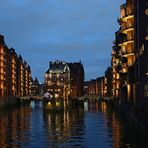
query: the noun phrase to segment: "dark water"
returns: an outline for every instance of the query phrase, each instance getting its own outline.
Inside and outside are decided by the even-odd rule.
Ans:
[[[32,102],[27,106],[23,106],[13,109],[9,109],[0,113],[0,147],[4,148],[7,147],[11,147],[15,148],[19,147],[26,148],[58,148],[56,147],[65,148],[69,148],[74,147],[79,148],[143,148],[148,147],[145,143],[145,139],[133,129],[128,124],[121,122],[117,116],[112,110],[107,107],[105,103],[100,104],[96,103],[85,103],[84,108],[80,108],[74,109],[70,111],[66,111],[61,113],[51,113],[43,111],[41,102]]]

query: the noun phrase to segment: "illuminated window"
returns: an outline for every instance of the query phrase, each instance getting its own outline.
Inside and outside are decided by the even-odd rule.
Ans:
[[[0,73],[2,74],[3,73],[3,69],[0,69]]]
[[[0,66],[3,67],[4,66],[3,62],[0,62]]]
[[[2,56],[0,56],[0,60],[3,60],[5,58]]]
[[[144,97],[148,97],[148,84],[145,84],[144,87]]]
[[[117,73],[116,77],[117,75],[117,79],[119,79],[119,73]]]
[[[0,53],[3,54],[4,53],[4,49],[2,48],[0,48]]]
[[[4,78],[2,74],[0,76],[0,80],[3,80]]]

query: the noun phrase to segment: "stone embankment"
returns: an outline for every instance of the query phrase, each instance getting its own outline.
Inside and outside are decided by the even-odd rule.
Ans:
[[[5,109],[3,108],[14,106],[18,104],[19,100],[19,98],[15,96],[10,96],[12,97],[1,97],[0,100],[0,109]]]

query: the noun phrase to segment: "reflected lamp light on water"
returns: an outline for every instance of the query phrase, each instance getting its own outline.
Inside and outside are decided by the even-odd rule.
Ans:
[[[33,108],[35,107],[35,102],[33,101],[30,102],[30,107]]]

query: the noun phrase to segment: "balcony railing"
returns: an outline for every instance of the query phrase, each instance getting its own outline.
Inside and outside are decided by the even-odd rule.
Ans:
[[[132,50],[127,50],[123,52],[122,53],[123,57],[126,57],[130,55],[134,55],[134,51]]]
[[[129,43],[134,43],[134,39],[132,38],[128,39],[127,37],[123,39],[122,39],[119,44],[119,46],[126,45]]]
[[[134,26],[133,25],[131,26],[125,26],[119,30],[121,31],[119,32],[125,33],[123,34],[127,34],[128,31],[134,31]]]
[[[134,18],[134,17],[133,13],[127,13],[126,11],[126,13],[122,18],[120,17],[117,18],[117,22],[120,24],[124,22],[126,22],[126,20],[130,18]]]

